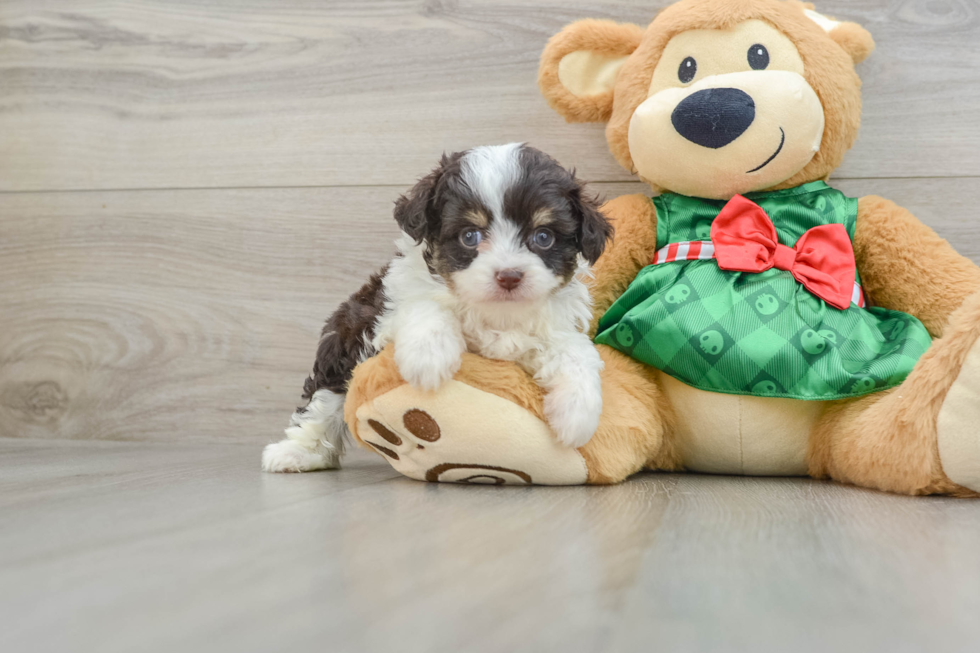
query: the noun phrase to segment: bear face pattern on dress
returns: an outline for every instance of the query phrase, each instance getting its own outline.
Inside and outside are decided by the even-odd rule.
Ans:
[[[932,341],[924,326],[915,317],[881,308],[865,308],[854,303],[844,311],[834,308],[807,291],[789,272],[773,268],[758,275],[720,270],[716,261],[709,258],[676,260],[648,266],[600,320],[596,343],[609,345],[696,388],[731,394],[791,398],[818,401],[863,395],[898,385],[905,379]],[[822,225],[841,224],[853,238],[858,203],[819,181],[797,189],[750,195],[771,217],[782,245],[792,247],[806,231]],[[654,198],[658,215],[658,248],[698,238],[726,203],[669,194]]]

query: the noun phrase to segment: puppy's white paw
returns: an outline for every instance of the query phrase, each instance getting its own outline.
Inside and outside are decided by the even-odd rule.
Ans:
[[[263,449],[262,462],[262,471],[274,473],[303,472],[336,468],[340,465],[337,455],[327,455],[310,449],[291,439],[286,439],[268,445]]]
[[[546,395],[544,402],[544,411],[548,422],[560,442],[568,447],[579,448],[588,443],[597,430],[602,410],[602,399],[600,393],[590,392],[582,388],[567,389],[554,389]]]
[[[465,344],[459,335],[451,332],[441,332],[437,331],[430,334],[424,339],[413,338],[396,340],[394,359],[401,375],[412,387],[428,391],[437,389],[452,378],[460,368]]]

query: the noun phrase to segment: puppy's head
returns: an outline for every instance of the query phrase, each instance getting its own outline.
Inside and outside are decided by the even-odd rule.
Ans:
[[[481,147],[443,157],[440,166],[396,202],[395,218],[404,232],[425,246],[425,256],[431,272],[442,277],[458,296],[471,303],[498,302],[532,302],[543,298],[570,282],[579,268],[579,255],[591,264],[599,258],[613,229],[599,210],[596,200],[588,196],[576,176],[545,154],[521,143],[501,146]]]

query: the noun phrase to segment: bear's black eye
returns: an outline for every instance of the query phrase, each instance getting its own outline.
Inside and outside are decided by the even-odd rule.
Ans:
[[[697,63],[695,59],[691,57],[687,57],[682,62],[679,69],[678,76],[681,82],[686,84],[693,80],[697,72]]]
[[[769,66],[770,60],[770,56],[766,47],[760,44],[755,44],[748,50],[748,62],[752,69],[757,70],[764,70]]]

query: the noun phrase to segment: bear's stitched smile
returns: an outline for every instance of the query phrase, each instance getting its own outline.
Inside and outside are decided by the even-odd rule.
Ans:
[[[781,141],[779,146],[775,153],[761,165],[756,168],[749,171],[745,174],[749,174],[757,172],[763,169],[777,157],[781,152],[785,144],[786,140],[786,134],[783,128],[780,126],[781,136]]]

